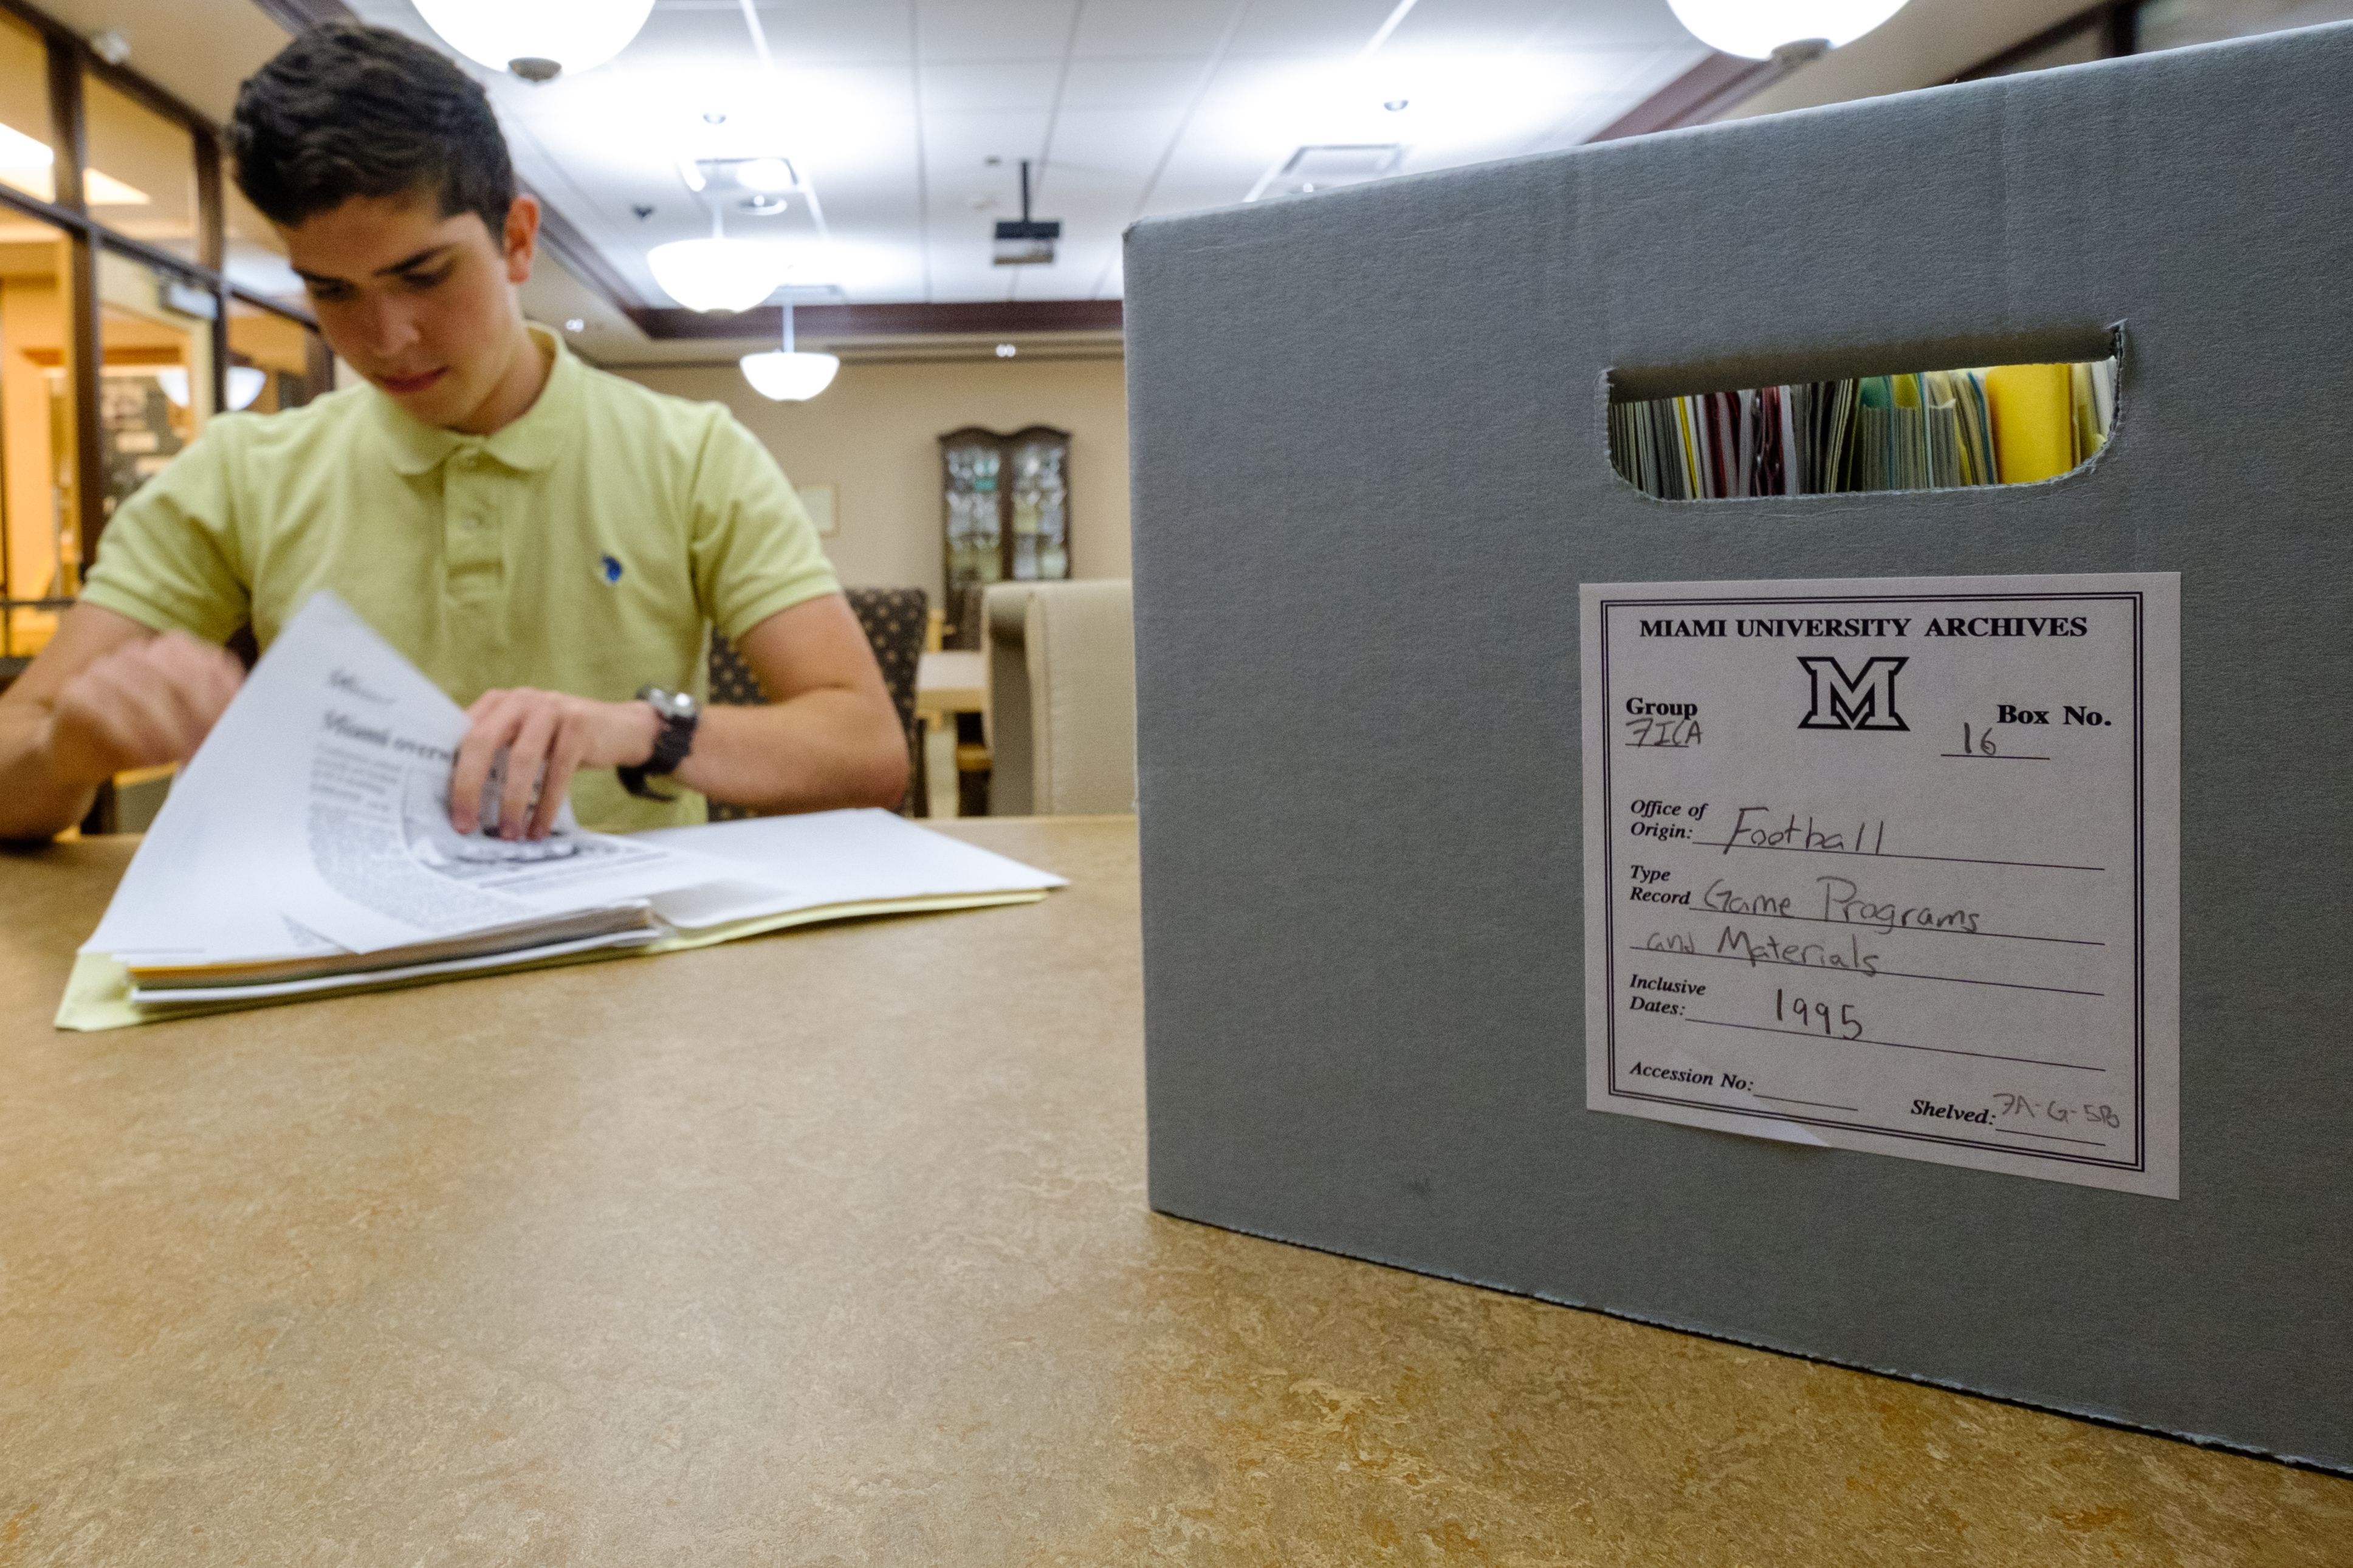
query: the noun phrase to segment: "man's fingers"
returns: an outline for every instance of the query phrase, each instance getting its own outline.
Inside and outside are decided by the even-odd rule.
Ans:
[[[122,648],[92,664],[59,694],[51,721],[52,743],[77,773],[98,778],[129,768],[189,760],[241,683],[241,671],[227,653],[181,634],[174,634]]]
[[[557,731],[557,715],[551,706],[539,703],[528,711],[509,748],[500,800],[499,828],[501,837],[511,840],[524,837],[530,831],[532,793]]]
[[[185,759],[180,748],[185,726],[176,712],[176,700],[171,692],[129,676],[121,668],[95,668],[61,699],[53,721],[53,731],[70,746],[86,769],[101,776],[130,768]]]
[[[539,798],[529,826],[529,837],[543,837],[551,832],[567,794],[569,780],[580,764],[587,747],[586,725],[577,716],[559,728],[541,779]]]
[[[245,674],[244,668],[236,657],[222,649],[206,647],[206,671],[201,684],[209,707],[209,720],[216,721],[241,689]]]
[[[141,705],[148,716],[150,741],[170,753],[154,759],[184,762],[194,755],[241,683],[242,669],[227,651],[179,632],[153,639],[135,650],[135,661],[127,661],[117,683],[119,689],[135,684]]]
[[[453,766],[450,788],[450,816],[453,826],[460,833],[472,833],[480,826],[481,792],[497,752],[508,744],[513,729],[513,717],[504,691],[491,691],[480,698],[469,712],[474,723],[461,743]]]
[[[195,754],[226,704],[217,700],[213,680],[217,672],[205,669],[174,672],[183,677],[152,685],[150,701],[159,731],[166,734],[174,760],[185,762]]]

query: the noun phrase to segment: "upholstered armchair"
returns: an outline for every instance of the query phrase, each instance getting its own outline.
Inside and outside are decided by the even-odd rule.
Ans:
[[[999,584],[987,590],[983,617],[987,655],[991,816],[1123,814],[1135,810],[1135,690],[1132,587],[1126,580],[1084,580],[1069,582]]]
[[[922,588],[851,588],[844,593],[871,644],[908,742],[911,779],[897,808],[902,816],[912,815],[922,742],[914,713],[914,691],[927,626],[928,598]],[[714,628],[710,647],[710,700],[715,704],[754,705],[767,700],[749,666]],[[759,815],[749,808],[713,803],[709,809],[711,821],[734,820]]]

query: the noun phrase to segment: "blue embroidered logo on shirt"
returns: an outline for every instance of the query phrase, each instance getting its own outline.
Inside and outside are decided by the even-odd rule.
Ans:
[[[616,557],[609,553],[605,553],[600,558],[602,578],[609,584],[617,583],[623,574],[622,565]]]

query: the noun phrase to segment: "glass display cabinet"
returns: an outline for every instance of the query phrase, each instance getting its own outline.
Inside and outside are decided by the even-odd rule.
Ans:
[[[980,647],[979,601],[987,585],[1000,581],[1059,581],[1070,576],[1069,431],[1035,425],[1009,435],[969,426],[939,437],[943,458],[946,608],[953,626],[947,646],[963,648]]]

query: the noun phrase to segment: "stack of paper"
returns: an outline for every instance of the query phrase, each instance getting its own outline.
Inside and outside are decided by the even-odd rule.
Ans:
[[[1858,383],[1852,458],[1841,489],[1852,491],[1951,488],[2001,483],[1983,371],[1961,370],[1863,378]]]
[[[469,721],[461,710],[338,601],[322,593],[290,623],[180,777],[79,959],[57,1022],[89,1029],[324,992],[378,987],[471,972],[623,952],[671,951],[824,918],[1035,900],[1064,880],[872,810],[823,813],[617,837],[580,831],[566,807],[549,838],[507,842],[495,836],[495,777],[484,801],[485,831],[460,836],[448,821],[448,775]]]

